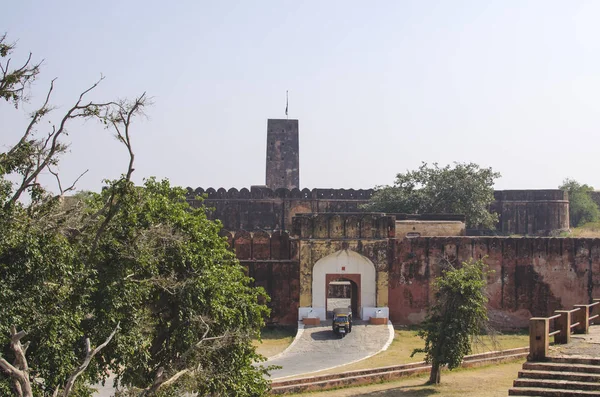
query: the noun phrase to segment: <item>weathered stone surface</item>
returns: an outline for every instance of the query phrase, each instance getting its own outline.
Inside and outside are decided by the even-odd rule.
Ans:
[[[266,185],[275,191],[280,188],[291,189],[297,189],[299,186],[299,155],[298,120],[278,119],[269,119],[267,123],[267,147],[266,170]]]

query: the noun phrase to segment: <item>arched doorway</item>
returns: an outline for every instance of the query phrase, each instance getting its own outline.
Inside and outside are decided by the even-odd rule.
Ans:
[[[327,289],[327,293],[326,310],[327,318],[331,318],[335,308],[350,308],[353,315],[356,318],[359,314],[358,309],[360,305],[360,295],[357,283],[347,278],[341,277],[328,282]]]
[[[315,263],[312,274],[312,309],[322,314],[322,318],[328,316],[327,312],[333,311],[328,306],[330,283],[342,281],[350,284],[350,304],[355,318],[363,318],[363,313],[362,309],[376,307],[376,272],[375,267],[369,259],[359,253],[346,249],[326,256]]]

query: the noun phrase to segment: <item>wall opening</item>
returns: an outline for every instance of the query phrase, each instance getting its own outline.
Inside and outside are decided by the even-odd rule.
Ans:
[[[377,290],[376,281],[376,272],[375,267],[369,259],[358,253],[348,249],[344,249],[326,256],[317,261],[313,267],[312,276],[312,302],[311,309],[320,314],[321,318],[325,318],[329,310],[329,287],[331,282],[339,280],[347,281],[351,282],[351,289],[354,288],[353,295],[355,302],[352,308],[356,318],[360,318],[364,317],[363,308],[376,308],[376,294]]]
[[[328,282],[327,289],[326,314],[328,318],[332,318],[334,308],[350,308],[354,317],[356,317],[360,314],[358,310],[359,306],[360,296],[359,287],[357,283],[347,278],[337,278]],[[361,275],[355,275],[359,277]]]

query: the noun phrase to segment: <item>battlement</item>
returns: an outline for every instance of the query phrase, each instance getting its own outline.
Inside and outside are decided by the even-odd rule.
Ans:
[[[281,188],[274,190],[267,187],[252,187],[251,189],[243,188],[239,190],[235,188],[226,189],[221,187],[217,189],[210,187],[206,189],[199,187],[195,189],[188,187],[187,190],[188,199],[192,199],[196,196],[201,196],[206,193],[208,200],[224,200],[247,199],[300,199],[319,200],[317,199],[332,200],[336,199],[343,200],[369,200],[374,193],[374,189],[323,189],[315,188],[311,189],[305,188],[301,190],[296,188],[294,189]]]
[[[202,203],[195,199],[199,196],[206,196],[205,204],[213,210],[210,216],[223,222],[225,228],[232,230],[244,229],[251,230],[261,229],[268,230],[291,230],[293,216],[302,213],[315,213],[350,212],[361,213],[360,205],[365,203],[374,195],[374,189],[295,189],[280,188],[274,190],[264,186],[253,186],[249,189],[223,188],[187,188],[187,198],[191,205],[198,206]],[[490,206],[491,210],[499,214],[498,232],[505,234],[548,235],[554,230],[569,229],[569,205],[567,192],[559,190],[505,190],[494,192],[495,202]],[[414,219],[405,214],[397,219]],[[421,220],[427,220],[427,215],[421,215]],[[441,220],[440,216],[436,214],[434,220]],[[450,217],[446,220],[461,220],[454,218]]]

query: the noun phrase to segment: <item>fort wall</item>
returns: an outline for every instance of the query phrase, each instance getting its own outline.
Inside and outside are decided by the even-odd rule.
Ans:
[[[280,231],[270,232],[260,230],[251,232],[243,230],[232,232],[222,230],[222,236],[226,238],[241,264],[246,269],[249,276],[254,279],[254,285],[263,287],[271,298],[268,304],[271,310],[271,315],[269,320],[270,324],[295,324],[297,320],[298,306],[300,294],[300,283],[297,241],[290,239],[289,233]]]
[[[458,264],[471,258],[483,258],[493,272],[488,277],[488,292],[491,318],[503,326],[526,327],[530,316],[546,316],[558,309],[589,301],[600,293],[600,239],[584,239],[529,237],[424,237],[397,239],[392,236],[386,238],[391,221],[385,217],[378,218],[375,229],[368,232],[351,228],[342,229],[344,224],[348,225],[348,217],[335,214],[325,222],[316,217],[304,216],[295,223],[301,234],[292,237],[286,232],[247,231],[223,232],[243,265],[258,286],[263,286],[271,298],[270,306],[272,311],[270,322],[278,324],[296,324],[301,299],[309,300],[311,282],[310,264],[333,251],[349,249],[367,257],[375,264],[377,271],[378,302],[388,302],[391,321],[396,324],[416,324],[423,320],[432,298],[431,282],[447,263]]]
[[[396,241],[395,256],[389,270],[389,289],[390,317],[394,323],[413,324],[420,322],[425,316],[426,309],[432,298],[431,280],[440,275],[442,267],[448,262],[455,264],[465,261],[472,257],[476,259],[486,257],[485,261],[493,272],[488,277],[488,292],[490,300],[491,316],[497,320],[516,326],[526,326],[530,316],[548,316],[556,309],[571,307],[578,302],[588,302],[600,292],[600,239],[538,238],[482,237],[477,238],[463,237],[421,237]]]
[[[495,200],[490,209],[499,214],[499,221],[497,229],[504,234],[537,235],[547,235],[556,230],[565,230],[569,228],[569,211],[568,192],[560,190],[506,190],[494,192]]]
[[[250,189],[216,189],[188,188],[188,200],[192,206],[199,206],[201,202],[196,197],[206,195],[205,205],[213,210],[209,213],[212,219],[219,219],[227,230],[291,230],[292,219],[294,215],[304,213],[360,212],[360,205],[366,203],[374,193],[373,189],[291,189],[282,188],[274,190],[263,187],[254,187]],[[569,229],[568,197],[566,192],[559,190],[509,190],[495,192],[495,201],[490,208],[499,214],[498,232],[505,235],[517,234],[526,235],[548,235],[554,230]]]

